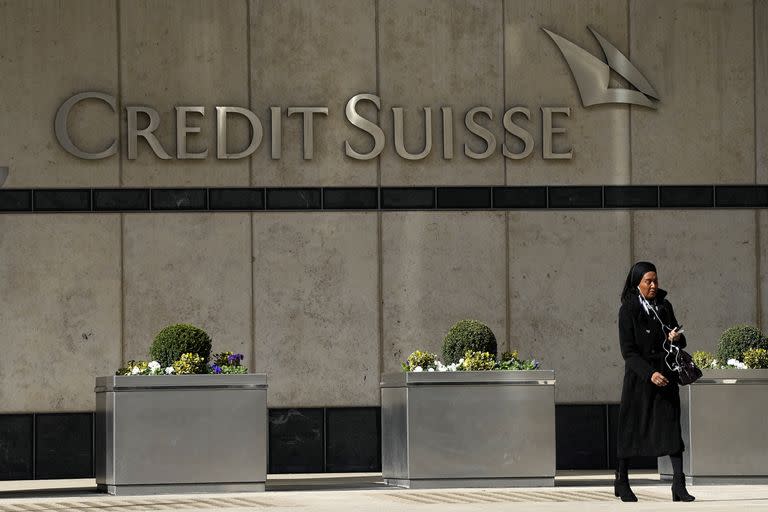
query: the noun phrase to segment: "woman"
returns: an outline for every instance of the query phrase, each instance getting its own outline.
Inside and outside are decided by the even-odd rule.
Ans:
[[[664,361],[671,344],[684,348],[686,341],[679,328],[672,306],[666,299],[667,292],[659,288],[655,265],[648,262],[637,262],[629,271],[622,294],[618,321],[621,354],[626,362],[619,416],[617,449],[618,465],[615,482],[615,495],[623,501],[638,501],[628,483],[628,458],[636,456],[658,456],[669,455],[673,469],[672,497],[674,501],[693,501],[694,497],[687,492],[682,467],[682,453],[684,449],[680,423],[680,401],[676,373],[671,371]]]

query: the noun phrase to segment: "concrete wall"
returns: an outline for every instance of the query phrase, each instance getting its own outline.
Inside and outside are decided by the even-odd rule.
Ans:
[[[708,184],[768,183],[768,45],[766,0],[506,0],[466,1],[300,0],[204,1],[0,0],[0,164],[11,168],[5,187],[314,186]],[[125,358],[144,356],[154,334],[167,323],[190,320],[211,332],[217,349],[243,350],[252,370],[270,372],[270,407],[377,405],[379,372],[394,370],[414,348],[437,350],[451,323],[470,316],[491,325],[503,349],[515,348],[557,370],[559,402],[611,402],[619,399],[622,366],[616,336],[618,296],[626,271],[635,259],[655,260],[693,349],[713,349],[720,331],[739,320],[768,326],[768,260],[763,249],[768,217],[758,211],[602,211],[266,213],[0,214],[0,412],[91,410],[93,376],[109,373]],[[53,135],[53,115],[64,99],[83,89],[113,93],[121,103],[157,107],[163,120],[157,135],[169,153],[175,153],[173,106],[206,105],[202,134],[190,137],[190,149],[215,151],[213,106],[248,106],[261,117],[266,132],[259,152],[245,160],[159,161],[142,141],[137,161],[122,156],[96,161],[78,160],[60,149]],[[626,53],[655,86],[661,98],[658,110],[617,105],[583,108],[563,56],[540,29],[545,26],[600,56],[587,25],[593,26]],[[514,162],[497,154],[479,162],[463,156],[463,143],[481,151],[482,143],[466,134],[462,123],[465,109],[480,104],[494,109],[493,131],[501,143],[502,108],[526,104],[536,148],[529,159]],[[365,114],[381,119],[388,139],[381,158],[359,163],[343,156],[344,139],[363,151],[370,140],[343,120],[343,103],[359,92],[379,93],[383,109]],[[316,118],[315,159],[307,162],[301,155],[301,118],[283,116],[283,157],[270,158],[269,106],[328,105],[330,116]],[[124,114],[118,123],[105,106],[93,105],[74,110],[70,130],[91,150],[126,130]],[[567,142],[575,150],[572,161],[543,160],[540,106],[570,105]],[[392,106],[404,107],[409,151],[423,147],[423,106],[433,107],[433,151],[422,161],[405,161],[396,155],[392,141]],[[442,159],[440,106],[454,107],[454,160]],[[232,147],[247,144],[247,125],[233,121]]]

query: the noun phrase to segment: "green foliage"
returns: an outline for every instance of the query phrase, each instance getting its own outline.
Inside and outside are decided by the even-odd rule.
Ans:
[[[697,367],[701,369],[713,368],[713,364],[715,360],[714,355],[708,352],[704,351],[695,351],[692,355],[693,360]]]
[[[231,365],[221,365],[221,374],[246,374],[248,371],[247,367],[238,365],[237,366]]]
[[[534,370],[539,368],[539,362],[535,360],[521,360],[517,351],[513,351],[511,352],[504,352],[501,357],[499,362],[496,365],[495,369],[502,370]]]
[[[464,360],[461,366],[464,371],[478,371],[493,370],[496,366],[495,355],[488,352],[484,352],[467,350],[464,355]]]
[[[443,359],[446,364],[454,363],[458,363],[459,359],[463,357],[467,351],[480,352],[486,352],[492,355],[495,360],[497,352],[497,344],[496,337],[488,326],[476,320],[461,320],[452,326],[446,335],[443,342]]]
[[[415,367],[420,367],[425,370],[431,366],[434,366],[437,358],[436,354],[420,351],[417,350],[408,356],[407,361],[401,365],[404,371],[414,371]]]
[[[751,369],[763,369],[768,368],[768,350],[761,348],[749,348],[744,353],[744,358],[743,362]]]
[[[744,324],[740,324],[731,327],[725,330],[720,338],[717,353],[717,361],[723,364],[730,359],[742,361],[744,356],[745,351],[751,348],[759,348],[768,349],[768,341],[760,330],[756,327]]]
[[[175,324],[166,327],[157,334],[150,348],[150,357],[158,362],[164,367],[170,366],[180,359],[183,354],[190,353],[198,355],[205,363],[210,356],[212,343],[210,336],[204,330],[189,324]]]
[[[177,375],[190,374],[197,374],[206,373],[205,360],[200,355],[192,353],[185,353],[180,356],[179,360],[173,362],[173,367],[174,371]]]

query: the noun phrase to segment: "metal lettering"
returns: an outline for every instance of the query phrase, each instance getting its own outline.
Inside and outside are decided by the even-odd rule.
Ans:
[[[542,112],[543,134],[543,159],[571,159],[573,155],[573,149],[571,148],[565,153],[554,153],[552,148],[553,144],[552,140],[554,134],[562,134],[566,132],[566,129],[561,127],[553,127],[552,118],[553,114],[563,114],[570,117],[570,107],[541,107]]]
[[[534,140],[531,134],[525,129],[514,123],[513,118],[514,114],[521,113],[530,121],[530,110],[525,107],[513,107],[506,111],[503,118],[503,123],[505,130],[522,141],[524,145],[523,150],[519,153],[515,153],[508,150],[506,144],[502,144],[502,152],[505,157],[516,160],[523,159],[529,156],[532,152],[534,148]]]
[[[328,107],[288,107],[288,117],[299,113],[303,115],[303,156],[304,160],[311,160],[313,157],[314,144],[313,129],[313,124],[314,114],[328,115]]]
[[[380,107],[380,97],[370,94],[359,94],[352,97],[347,103],[345,109],[346,119],[354,126],[369,134],[373,137],[374,145],[373,149],[368,153],[359,153],[352,148],[348,141],[345,140],[345,154],[350,157],[359,160],[367,160],[375,158],[381,153],[384,148],[385,142],[385,136],[383,130],[376,124],[360,115],[356,110],[357,104],[361,101],[371,101],[379,111]]]
[[[282,155],[282,117],[281,107],[277,106],[270,107],[271,121],[271,158],[274,160],[279,160]]]
[[[149,107],[137,106],[126,106],[127,121],[128,161],[137,159],[137,143],[138,137],[143,137],[147,142],[157,157],[166,160],[172,158],[164,149],[153,133],[159,125],[160,121],[160,117],[157,111]],[[145,129],[137,130],[137,119],[139,111],[145,114],[149,117],[149,124]]]
[[[449,160],[453,158],[454,147],[453,122],[453,113],[451,107],[442,107],[443,135],[443,159]]]
[[[244,158],[255,152],[258,148],[263,138],[263,128],[261,122],[254,112],[244,108],[231,106],[217,106],[217,159],[237,159]],[[251,140],[249,146],[242,152],[231,154],[227,152],[227,117],[229,113],[235,113],[245,116],[248,120],[251,126]]]
[[[202,106],[184,106],[180,107],[176,107],[176,123],[177,159],[205,159],[209,153],[207,149],[199,153],[191,153],[187,151],[186,138],[188,133],[200,133],[201,128],[197,126],[187,126],[186,121],[187,112],[198,113],[205,116],[205,108]]]
[[[97,99],[103,101],[109,105],[114,113],[116,110],[116,101],[114,97],[109,95],[97,92],[83,92],[75,95],[64,102],[58,109],[55,119],[55,135],[61,147],[71,154],[82,159],[93,160],[106,158],[117,153],[118,149],[118,143],[116,139],[113,139],[109,147],[103,151],[96,153],[91,153],[84,151],[76,146],[72,141],[68,131],[67,124],[69,113],[73,106],[81,101],[88,99]]]
[[[394,138],[396,151],[399,156],[408,160],[419,160],[425,158],[431,152],[432,144],[432,119],[430,107],[424,107],[425,117],[425,141],[423,150],[419,153],[413,154],[408,152],[405,147],[404,142],[403,109],[400,107],[393,107],[394,127]]]
[[[465,117],[465,125],[470,132],[484,140],[486,144],[486,150],[481,153],[474,152],[467,143],[464,146],[464,152],[467,157],[474,159],[485,159],[492,155],[496,148],[496,140],[494,135],[487,129],[476,122],[474,116],[478,113],[484,113],[491,121],[493,118],[493,114],[490,108],[486,107],[476,107],[469,110]]]

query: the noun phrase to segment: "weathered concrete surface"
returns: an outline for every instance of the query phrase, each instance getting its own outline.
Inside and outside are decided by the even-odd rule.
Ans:
[[[685,328],[689,351],[703,350],[714,351],[721,334],[727,327],[739,323],[755,324],[757,320],[756,301],[757,285],[755,239],[755,211],[704,211],[636,212],[634,219],[635,255],[637,260],[648,260],[655,263],[658,270],[660,287],[667,289],[678,320]]]
[[[632,107],[632,183],[690,184],[695,183],[754,183],[755,157],[754,117],[753,0],[694,0],[683,2],[672,2],[665,0],[632,1],[630,8],[631,59],[652,83],[660,96],[658,111]]]
[[[504,265],[505,245],[505,214],[489,212],[395,212],[382,214],[383,372],[399,371],[401,363],[416,349],[431,351],[441,356],[443,338],[453,324],[461,319],[476,319],[488,325],[495,334],[500,350],[506,350],[506,271]]]
[[[213,352],[225,350],[244,353],[246,359],[244,364],[254,371],[262,371],[258,363],[251,359],[251,291],[249,283],[251,269],[250,258],[250,213],[199,214],[195,213],[154,213],[150,214],[126,214],[123,229],[125,359],[146,359],[154,336],[165,326],[175,323],[190,323],[204,329],[213,338]]]
[[[619,400],[624,364],[619,350],[617,321],[619,297],[630,262],[630,227],[629,212],[530,212],[509,214],[511,346],[519,349],[521,357],[540,359],[543,368],[556,370],[556,402],[615,402]]]
[[[101,0],[52,1],[46,0],[0,1],[0,140],[0,166],[10,166],[10,175],[4,187],[20,187],[113,186],[119,183],[119,163],[116,156],[105,160],[85,161],[72,156],[60,147],[54,133],[54,119],[58,108],[69,97],[79,92],[96,90],[117,94],[117,45],[115,3]],[[118,134],[118,117],[107,105],[97,101],[82,103],[72,110],[69,126],[73,141],[85,151],[103,151]]]
[[[504,183],[504,168],[501,146],[504,93],[503,88],[502,6],[500,2],[430,0],[416,3],[408,0],[379,2],[379,78],[382,101],[381,124],[387,136],[387,144],[381,156],[382,185],[475,185]],[[495,135],[498,145],[493,155],[483,160],[472,160],[464,155],[465,142],[476,152],[485,151],[485,143],[464,129],[464,116],[469,109],[476,106],[486,106],[493,110],[494,118],[492,122],[481,115],[476,118]],[[423,107],[432,107],[433,142],[431,153],[422,160],[408,161],[397,155],[394,144],[392,107],[404,108],[405,146],[410,153],[420,153],[425,146]],[[452,106],[455,143],[453,160],[444,160],[443,155],[441,106]]]
[[[158,159],[143,139],[138,142],[138,160],[127,160],[127,148],[123,148],[123,184],[127,186],[247,186],[249,182],[249,159],[216,160],[216,106],[248,107],[247,8],[246,2],[228,2],[224,4],[202,0],[134,0],[120,3],[121,67],[121,87],[123,103],[127,105],[145,105],[157,109],[162,119],[156,134],[163,147],[175,159],[167,161]],[[208,149],[208,158],[201,160],[176,160],[176,106],[205,106],[205,117],[195,114],[188,115],[188,126],[201,126],[201,133],[188,135],[188,150],[193,153]],[[248,147],[249,136],[247,120],[233,115],[229,128],[230,151],[240,151]],[[139,128],[146,127],[146,116],[139,116]],[[124,115],[122,133],[126,130]]]
[[[754,30],[755,38],[755,89],[756,93],[755,98],[755,109],[756,121],[755,126],[757,183],[768,184],[768,97],[765,93],[768,88],[768,33],[765,29],[768,25],[768,0],[755,0]]]
[[[0,412],[60,412],[91,411],[94,407],[94,376],[114,373],[120,359],[120,215],[72,214],[59,216],[39,214],[35,215],[0,215],[0,284],[0,337],[3,354],[0,360]]]
[[[369,406],[379,404],[379,375],[377,213],[306,213],[294,212],[254,215],[253,237],[254,249],[253,273],[256,369],[267,373],[269,382],[268,405],[272,407]]]
[[[593,27],[623,52],[627,54],[627,0],[592,0],[573,2],[566,0],[541,1],[537,0],[506,0],[504,6],[505,68],[505,99],[507,107],[522,105],[530,109],[531,121],[518,114],[514,120],[533,135],[535,147],[532,154],[523,160],[506,160],[507,183],[511,185],[544,184],[625,184],[629,182],[629,109],[626,105],[612,104],[584,108],[568,65],[554,42],[541,28],[547,28],[603,59],[602,49],[586,26]],[[571,108],[570,117],[555,114],[553,124],[567,129],[565,135],[554,135],[554,150],[561,154],[573,148],[573,158],[569,160],[542,159],[542,106],[566,106]],[[523,148],[521,141],[508,135],[507,140],[511,151],[520,152]],[[619,86],[623,83],[614,76],[610,85]]]
[[[344,141],[348,140],[355,150],[362,153],[371,151],[373,145],[370,137],[347,123],[344,111],[346,102],[358,93],[377,93],[375,10],[373,0],[327,0],[307,2],[302,0],[250,0],[251,86],[252,106],[264,125],[264,139],[261,147],[253,157],[252,175],[254,184],[260,186],[354,186],[377,185],[376,160],[360,161],[345,156]],[[287,109],[291,106],[325,106],[329,108],[328,116],[314,115],[314,155],[310,161],[303,158],[303,118],[299,113],[287,118]],[[282,107],[282,157],[274,160],[271,155],[271,118],[270,109],[273,105]],[[376,120],[378,114],[370,102],[362,111],[369,119]]]

